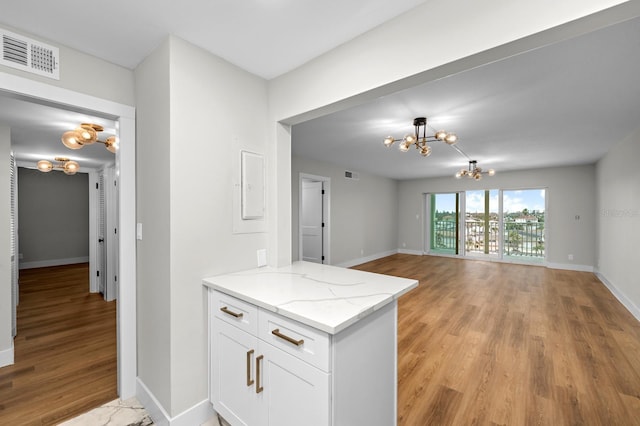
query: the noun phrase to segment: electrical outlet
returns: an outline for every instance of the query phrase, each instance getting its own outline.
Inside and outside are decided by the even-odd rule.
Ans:
[[[257,252],[257,263],[258,267],[262,267],[267,265],[267,250],[265,249],[258,249]]]

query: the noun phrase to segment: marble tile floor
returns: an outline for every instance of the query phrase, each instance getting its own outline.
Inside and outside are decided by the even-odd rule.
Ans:
[[[59,426],[150,426],[154,424],[150,416],[136,398],[132,398],[124,401],[117,400],[112,401],[77,417],[60,424]],[[217,418],[213,418],[200,426],[221,426]],[[223,420],[222,425],[228,425]]]

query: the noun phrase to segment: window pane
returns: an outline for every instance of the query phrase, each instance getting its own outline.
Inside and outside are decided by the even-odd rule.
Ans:
[[[504,245],[504,258],[540,260],[544,259],[545,251],[544,231],[545,211],[545,189],[532,189],[528,190],[503,191]]]

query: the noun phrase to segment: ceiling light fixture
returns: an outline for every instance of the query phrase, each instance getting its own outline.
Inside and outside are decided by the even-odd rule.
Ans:
[[[65,174],[70,175],[74,175],[79,171],[80,167],[79,163],[75,161],[69,159],[65,157],[55,157],[55,161],[59,164],[54,164],[47,160],[42,160],[38,161],[37,166],[38,170],[42,172],[49,172],[55,169],[62,170]]]
[[[461,178],[465,176],[473,179],[478,180],[482,179],[482,175],[486,174],[490,176],[495,176],[495,169],[489,169],[488,171],[484,172],[481,168],[477,166],[477,161],[472,159],[469,163],[468,169],[462,169],[456,173],[455,178]]]
[[[63,134],[61,139],[63,144],[70,149],[80,149],[86,145],[90,145],[96,142],[104,144],[106,149],[114,154],[117,149],[117,145],[115,136],[110,136],[104,141],[99,140],[97,133],[104,131],[103,127],[99,125],[90,123],[83,123],[74,130],[68,131]]]
[[[427,143],[438,141],[442,141],[449,145],[454,145],[457,141],[457,137],[455,133],[447,132],[443,130],[437,131],[433,136],[427,136],[427,117],[418,117],[414,119],[413,124],[415,129],[414,134],[407,134],[403,139],[399,140],[391,136],[384,139],[384,146],[389,147],[397,141],[400,141],[399,146],[400,151],[406,152],[410,149],[411,145],[415,145],[416,148],[422,156],[426,157],[431,154],[431,148]]]

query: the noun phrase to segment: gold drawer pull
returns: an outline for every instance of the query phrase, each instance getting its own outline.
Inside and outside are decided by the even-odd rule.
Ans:
[[[288,342],[293,344],[297,346],[304,344],[304,339],[296,340],[288,336],[281,333],[280,333],[279,329],[273,329],[272,334],[278,337],[287,341]]]
[[[261,385],[261,379],[260,381],[261,375],[261,361],[264,359],[263,355],[261,355],[256,358],[256,381],[257,379],[256,388],[256,394],[261,393],[264,389]]]
[[[236,318],[241,318],[243,317],[243,313],[236,313],[228,309],[229,308],[225,306],[219,309],[221,310],[221,311]]]
[[[253,348],[252,350],[248,351],[246,355],[247,355],[246,359],[247,369],[247,385],[249,388],[252,384],[253,386],[254,381],[251,377],[251,358],[254,352]]]

